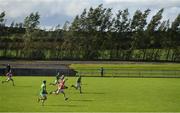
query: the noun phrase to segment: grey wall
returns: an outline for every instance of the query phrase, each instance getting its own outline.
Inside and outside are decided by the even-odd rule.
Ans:
[[[13,76],[53,76],[57,74],[57,72],[61,72],[59,73],[62,74],[69,76],[73,76],[77,73],[73,70],[71,69],[39,69],[35,68],[37,69],[31,68],[13,68],[12,70]],[[5,69],[1,68],[0,69],[0,75],[3,75],[5,73]]]

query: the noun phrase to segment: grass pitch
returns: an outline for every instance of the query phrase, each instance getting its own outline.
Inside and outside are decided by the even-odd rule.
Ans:
[[[57,87],[48,85],[49,83],[54,81],[54,77],[14,77],[15,82],[16,86],[14,88],[11,83],[1,84],[0,82],[0,112],[6,111],[13,112],[13,111],[20,112],[37,112],[44,111],[49,112],[56,111],[61,112],[63,111],[76,112],[80,111],[85,112],[121,112],[119,111],[128,112],[171,112],[180,111],[180,79],[176,79],[172,78],[171,79],[163,78],[104,78],[82,77],[82,88],[83,94],[81,94],[76,90],[69,86],[75,83],[76,79],[75,77],[69,77],[66,84],[69,88],[65,91],[70,100],[65,101],[62,94],[56,95],[48,95],[48,99],[45,103],[45,106],[41,106],[41,104],[37,102],[37,98],[39,94],[41,82],[43,80],[47,80],[47,90],[50,91],[54,90]],[[0,80],[4,80],[5,78],[0,78]]]

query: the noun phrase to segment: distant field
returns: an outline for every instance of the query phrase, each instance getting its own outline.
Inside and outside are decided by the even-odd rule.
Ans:
[[[148,63],[144,63],[139,64],[71,64],[70,67],[71,68],[75,70],[80,74],[84,76],[100,76],[100,68],[103,67],[104,69],[104,76],[142,76],[147,77],[145,76],[164,77],[180,77],[180,64],[174,63],[175,64],[169,63],[156,63],[152,64]]]
[[[48,112],[57,111],[61,112],[64,111],[72,111],[77,112],[75,111],[94,112],[118,112],[122,111],[126,112],[130,112],[134,111],[139,112],[180,112],[180,79],[174,78],[169,79],[165,78],[100,78],[86,77],[82,78],[83,86],[82,84],[83,90],[83,94],[79,94],[79,92],[71,88],[64,90],[69,98],[68,102],[64,100],[62,95],[48,95],[48,99],[44,106],[37,102],[37,98],[39,93],[41,82],[43,80],[47,80],[47,84],[53,81],[55,79],[52,77],[16,77],[14,78],[16,85],[15,87],[11,86],[11,83],[3,84],[0,83],[0,112],[6,111],[10,112],[14,111],[19,112],[40,112],[44,111]],[[68,87],[75,82],[76,78],[71,76],[67,82]],[[54,90],[56,87],[47,85],[48,91]],[[5,79],[5,77],[1,78],[0,77],[0,81]]]

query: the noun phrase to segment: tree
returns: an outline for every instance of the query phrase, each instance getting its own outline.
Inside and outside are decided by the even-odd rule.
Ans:
[[[178,15],[172,23],[171,27],[172,31],[175,31],[180,32],[180,14],[178,14]]]
[[[158,32],[158,26],[161,24],[162,14],[164,10],[165,9],[160,9],[152,18],[150,22],[147,27],[146,31],[146,35],[145,33],[146,37],[150,38],[147,40],[151,41],[149,43],[149,48],[148,46],[149,50],[151,47],[152,49],[151,53],[147,56],[148,59],[153,60],[153,59],[155,52],[155,51],[159,51],[156,49],[161,47],[160,42],[161,38],[160,40],[160,36],[159,38],[157,34],[158,34],[157,30]]]
[[[32,13],[24,19],[24,26],[26,30],[26,32],[24,36],[25,40],[24,41],[24,48],[25,54],[28,56],[26,57],[38,59],[44,57],[44,56],[41,49],[37,48],[39,47],[39,44],[35,44],[33,40],[33,38],[37,38],[39,34],[40,30],[39,31],[38,26],[40,23],[39,18],[40,20],[40,14],[39,16],[38,12],[34,13]]]
[[[178,45],[180,42],[180,36],[179,38],[180,34],[180,14],[178,14],[178,15],[172,23],[170,32],[171,38],[171,46],[173,51],[172,60],[175,61],[176,59],[180,59],[180,50],[178,46],[180,45]]]
[[[145,34],[145,27],[147,24],[147,16],[149,15],[150,11],[149,9],[148,9],[144,11],[144,13],[139,10],[136,11],[133,17],[131,24],[131,32],[133,33],[132,38],[131,49],[142,49],[143,55],[143,61],[144,59],[146,54],[146,50],[149,46],[148,41],[149,43],[149,41],[146,35]]]
[[[10,26],[12,29],[14,27],[15,23],[14,21],[13,21]]]
[[[143,35],[145,27],[147,24],[147,16],[149,15],[150,11],[149,9],[148,9],[144,11],[144,13],[139,10],[136,11],[133,17],[131,24],[131,33],[132,31],[134,35],[131,37],[135,40],[133,40],[134,45],[131,46],[135,46],[134,49],[135,47],[140,48],[145,48],[144,46],[138,45],[142,40],[143,43],[145,36],[144,38],[144,33]],[[146,44],[145,41],[144,44]]]
[[[29,30],[33,30],[38,28],[38,26],[40,23],[39,18],[40,20],[40,16],[38,12],[34,13],[32,13],[24,19],[24,27]]]
[[[69,29],[69,21],[66,21],[63,26],[63,30],[66,31],[70,30]]]
[[[150,22],[147,27],[147,31],[149,32],[153,32],[156,31],[158,26],[161,22],[162,16],[162,12],[163,14],[164,9],[160,9],[152,18]]]
[[[4,20],[5,22],[4,16],[5,18],[5,12],[1,12],[3,13],[0,13],[0,27],[6,26],[5,25]]]
[[[122,54],[123,52],[120,50],[128,50],[129,48],[128,40],[129,36],[129,26],[130,24],[129,13],[128,9],[126,9],[122,11],[120,10],[119,10],[114,19],[113,24],[113,31],[115,32],[113,37],[112,38],[114,45],[113,47],[111,43],[111,45],[115,51],[115,55],[117,59],[119,56],[119,50]],[[126,55],[124,54],[120,55],[123,57]],[[121,59],[123,59],[122,57]]]
[[[169,31],[170,25],[169,24],[169,20],[165,20],[163,21],[162,21],[158,28],[157,33],[157,37],[159,37],[160,41],[161,48],[164,48],[161,50],[163,50],[167,53],[165,59],[163,59],[168,61],[170,53],[170,48],[171,40],[171,36],[169,36]],[[158,48],[157,50],[154,57],[156,61],[158,58],[159,56],[160,58],[160,53]]]
[[[111,27],[112,25],[112,15],[111,8],[103,8],[103,6],[101,3],[99,6],[93,9],[92,6],[87,13],[86,17],[85,18],[85,31],[87,31],[86,34],[86,40],[84,40],[85,47],[83,48],[86,48],[85,55],[86,58],[89,59],[97,59],[99,55],[99,50],[105,47],[102,46],[104,42],[101,40],[106,40],[105,37],[106,39],[105,35]]]

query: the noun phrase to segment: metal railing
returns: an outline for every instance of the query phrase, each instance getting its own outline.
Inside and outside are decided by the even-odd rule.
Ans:
[[[162,77],[171,78],[180,78],[180,70],[150,70],[134,69],[104,69],[103,73],[103,77],[146,77],[151,78],[160,77],[164,78]],[[79,70],[75,70],[79,72],[77,73],[83,76],[91,76],[96,77],[96,76],[98,77],[102,76],[101,73],[101,71],[97,69],[77,69]]]

